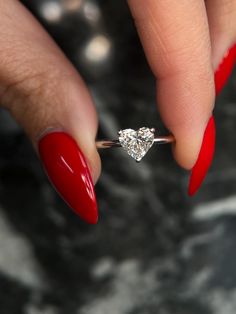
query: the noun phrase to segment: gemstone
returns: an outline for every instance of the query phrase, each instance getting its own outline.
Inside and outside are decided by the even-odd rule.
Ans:
[[[129,129],[120,130],[118,133],[119,134],[119,138],[118,138],[121,145],[129,155],[139,162],[145,156],[148,151],[152,146],[154,142],[154,134],[155,130],[153,128],[151,129],[146,127],[142,127],[137,130]]]

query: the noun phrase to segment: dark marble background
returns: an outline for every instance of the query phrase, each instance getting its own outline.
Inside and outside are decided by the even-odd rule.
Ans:
[[[6,112],[0,112],[0,314],[205,314],[236,314],[236,148],[235,144],[236,122],[236,78],[234,74],[217,101],[215,113],[217,128],[217,143],[215,159],[207,179],[196,197],[190,199],[187,195],[188,173],[180,169],[173,161],[169,145],[154,149],[138,165],[120,150],[102,151],[103,173],[96,187],[100,217],[98,225],[90,226],[84,223],[69,210],[50,185],[27,138]],[[160,130],[164,130],[155,108],[155,81],[149,70],[125,1],[59,0],[25,0],[24,2],[43,24],[82,74],[89,85],[99,114],[100,123],[99,136],[112,138],[120,128],[147,126],[157,126]]]

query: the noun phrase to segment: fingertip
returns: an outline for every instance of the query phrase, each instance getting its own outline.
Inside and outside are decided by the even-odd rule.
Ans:
[[[215,98],[214,81],[213,71],[208,72],[200,75],[200,78],[204,77],[206,81],[200,80],[196,80],[196,71],[192,70],[188,75],[185,73],[180,74],[176,77],[167,78],[163,80],[159,80],[157,88],[158,88],[157,99],[159,111],[163,121],[166,126],[174,136],[177,142],[173,145],[173,155],[179,165],[186,170],[190,170],[194,165],[197,159],[200,149],[205,129],[213,110]]]
[[[91,175],[94,185],[96,184],[101,174],[101,167],[102,167],[101,163],[101,159],[99,154],[96,148],[94,148],[94,149],[90,154],[86,156],[89,170],[90,170]]]
[[[176,141],[172,148],[173,150],[173,154],[176,161],[180,166],[186,170],[191,170],[194,166],[196,162],[201,148],[203,136],[207,123],[199,124],[198,128],[191,128],[190,126],[188,130],[184,129],[180,131],[182,132],[175,135]]]

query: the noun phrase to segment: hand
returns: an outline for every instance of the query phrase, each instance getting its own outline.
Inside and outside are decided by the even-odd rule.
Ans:
[[[51,181],[68,204],[85,220],[92,223],[97,222],[97,209],[93,186],[100,174],[100,159],[95,146],[95,138],[97,130],[97,117],[89,92],[80,76],[46,32],[26,8],[17,0],[0,0],[0,90],[1,104],[8,109],[25,130],[39,154]],[[128,0],[148,60],[157,80],[157,94],[159,109],[164,122],[175,137],[174,155],[178,163],[186,169],[191,169],[195,164],[199,154],[205,129],[212,114],[215,96],[214,73],[226,52],[235,41],[236,31],[235,15],[236,9],[236,0],[198,0],[181,0]]]

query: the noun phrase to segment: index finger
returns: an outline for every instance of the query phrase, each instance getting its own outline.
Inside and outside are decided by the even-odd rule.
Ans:
[[[211,48],[207,17],[204,1],[186,0],[144,0],[129,0],[128,2],[138,30],[146,55],[152,70],[157,79],[157,97],[159,110],[163,120],[168,129],[175,135],[176,143],[174,150],[175,158],[180,165],[187,169],[192,168],[196,161],[200,150],[203,136],[207,123],[212,113],[215,95],[214,84],[214,76],[211,59]]]

